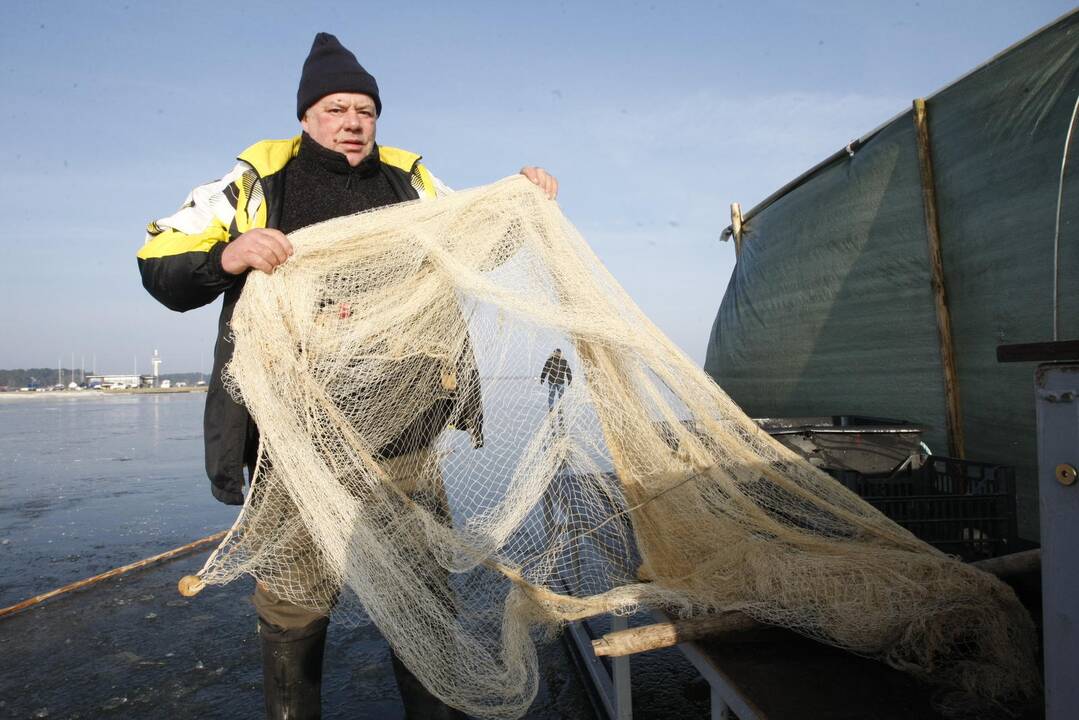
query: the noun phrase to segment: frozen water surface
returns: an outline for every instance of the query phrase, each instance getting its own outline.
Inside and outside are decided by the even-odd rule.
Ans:
[[[201,422],[204,394],[191,394],[5,399],[0,402],[0,606],[7,606],[62,585],[181,545],[229,526],[238,511],[212,499],[202,468]],[[255,718],[262,714],[260,657],[249,580],[209,589],[189,600],[176,592],[177,579],[200,568],[205,551],[76,591],[0,621],[0,718]],[[376,717],[385,720],[404,717],[384,642],[372,626],[352,629],[331,625],[324,678],[325,718]],[[542,648],[543,686],[529,718],[592,718],[589,702],[560,642]]]
[[[212,499],[202,468],[202,394],[72,396],[58,393],[45,398],[0,398],[0,607],[204,537],[231,525],[237,511]],[[262,715],[260,657],[249,580],[207,589],[191,600],[178,595],[176,581],[202,566],[204,551],[79,590],[0,620],[0,718],[256,718]],[[403,718],[386,645],[374,627],[347,628],[332,623],[326,655],[324,681],[324,718]],[[707,693],[674,650],[633,658],[635,718],[707,717]],[[540,647],[542,688],[527,718],[575,720],[594,717],[586,691],[561,642]]]

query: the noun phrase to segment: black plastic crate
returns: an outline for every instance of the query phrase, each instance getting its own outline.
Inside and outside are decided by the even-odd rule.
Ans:
[[[847,471],[835,473],[838,479],[885,515],[923,540],[947,553],[960,556],[967,562],[1014,552],[1018,544],[1014,468],[939,456],[915,456],[921,461],[894,474],[868,475]]]

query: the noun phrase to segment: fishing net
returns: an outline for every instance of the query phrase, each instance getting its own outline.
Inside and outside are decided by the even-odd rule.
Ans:
[[[408,203],[311,226],[291,235],[297,253],[273,274],[251,273],[234,315],[235,353],[226,373],[230,389],[249,409],[262,433],[258,470],[237,524],[202,573],[205,583],[223,583],[249,573],[282,599],[354,622],[373,620],[407,666],[444,701],[478,717],[511,718],[524,714],[538,689],[535,641],[572,620],[654,606],[681,615],[735,610],[999,703],[1036,690],[1033,624],[1009,587],[930,548],[763,432],[637,308],[553,202],[520,176],[431,202]],[[568,370],[553,367],[541,385],[540,372],[557,347]]]

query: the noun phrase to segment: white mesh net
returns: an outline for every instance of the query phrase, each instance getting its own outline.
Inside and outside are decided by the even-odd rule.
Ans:
[[[234,316],[235,354],[227,372],[232,391],[248,406],[261,431],[260,467],[237,525],[201,574],[207,583],[225,583],[247,572],[280,598],[358,623],[370,617],[421,682],[448,703],[479,717],[510,718],[524,714],[538,687],[534,638],[570,620],[650,606],[682,614],[734,610],[880,660],[995,703],[1029,695],[1037,686],[1032,622],[1009,588],[999,581],[930,548],[770,438],[642,314],[559,210],[525,179],[517,177],[434,201],[398,205],[305,228],[290,236],[297,253],[273,274],[251,273]],[[560,388],[536,382],[557,347],[570,373],[556,359],[546,373]]]

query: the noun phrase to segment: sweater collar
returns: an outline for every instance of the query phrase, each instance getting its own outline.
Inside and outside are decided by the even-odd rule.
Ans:
[[[380,165],[379,150],[377,143],[373,145],[370,153],[355,167],[350,165],[345,155],[324,147],[319,144],[305,132],[301,136],[300,148],[295,160],[311,168],[317,168],[341,175],[369,177],[377,173]]]

